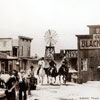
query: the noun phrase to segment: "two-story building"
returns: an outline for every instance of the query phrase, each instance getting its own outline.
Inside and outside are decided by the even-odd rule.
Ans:
[[[83,81],[84,82],[89,81],[100,80],[100,73],[98,69],[100,65],[100,25],[88,25],[89,29],[89,35],[75,35],[77,36],[78,52],[78,66],[79,74],[78,72],[79,79]]]
[[[17,39],[7,38],[0,38],[0,71],[5,72],[3,73],[8,72],[12,72],[13,69],[15,69],[19,71],[21,69],[27,69],[27,65],[28,66],[30,62],[28,61],[31,59],[30,54],[31,44],[32,38],[27,37],[23,36],[18,36],[18,37]]]

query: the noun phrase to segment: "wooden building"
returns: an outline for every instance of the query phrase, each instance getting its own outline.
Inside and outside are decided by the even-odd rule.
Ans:
[[[66,50],[61,50],[61,56],[62,54],[64,58],[64,55],[68,60],[70,64],[71,69],[73,69],[77,70],[77,49],[64,49]]]
[[[77,37],[78,53],[78,68],[79,74],[78,72],[79,80],[81,80],[82,82],[91,81],[95,81],[100,80],[100,73],[98,69],[99,67],[97,66],[100,66],[100,25],[90,25],[88,26],[89,28],[89,35],[76,35]]]
[[[27,37],[23,36],[19,36],[18,39],[19,37],[18,42],[18,53],[19,51],[18,56],[20,69],[25,69],[23,70],[29,69],[26,67],[30,67],[30,62],[29,64],[30,59],[32,59],[30,56],[31,48],[31,44],[32,38]]]
[[[70,63],[69,62],[70,66],[70,69],[74,69],[77,70],[77,49],[64,49],[59,51],[61,52],[59,53],[55,53],[54,58],[58,65],[59,68],[61,65],[62,60],[65,56],[67,58]]]
[[[6,73],[12,73],[12,70],[15,69],[19,71],[21,69],[25,69],[26,71],[27,67],[28,65],[29,67],[29,62],[31,58],[30,55],[30,51],[32,38],[27,37],[23,36],[19,36],[17,39],[7,38],[0,38],[0,71],[4,72],[4,73],[8,72]]]

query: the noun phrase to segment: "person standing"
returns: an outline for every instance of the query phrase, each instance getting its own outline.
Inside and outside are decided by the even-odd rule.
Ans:
[[[32,79],[34,76],[34,67],[35,66],[31,65],[29,70],[28,71],[28,79],[27,77],[28,81],[28,95],[31,95],[31,89],[33,82],[32,84]]]
[[[31,65],[27,73],[27,74],[31,76],[32,75],[34,75],[34,67],[35,66]]]
[[[25,71],[23,70],[21,70],[19,76],[19,100],[22,100],[23,96],[22,98],[22,92],[24,92],[24,100],[27,100],[26,89],[27,91],[27,85],[26,84],[24,74],[25,76]]]
[[[8,80],[5,84],[7,89],[5,92],[7,99],[8,100],[16,100],[16,93],[15,89],[18,79],[16,78],[17,72],[16,70],[13,70],[13,74]]]

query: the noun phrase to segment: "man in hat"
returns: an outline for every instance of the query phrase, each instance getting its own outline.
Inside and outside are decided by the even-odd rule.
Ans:
[[[31,65],[29,70],[28,71],[27,75],[28,73],[28,79],[27,77],[28,81],[28,95],[31,95],[31,88],[32,82],[31,84],[32,79],[34,76],[34,67],[35,66]]]
[[[34,76],[34,67],[35,66],[31,65],[27,72],[28,75],[30,76]]]

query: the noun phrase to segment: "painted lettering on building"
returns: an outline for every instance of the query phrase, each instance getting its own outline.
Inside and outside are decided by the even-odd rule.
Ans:
[[[96,49],[100,48],[100,40],[87,39],[81,39],[80,42],[80,49]]]
[[[80,49],[100,49],[100,34],[93,34],[93,38],[91,39],[80,39]]]
[[[93,40],[100,40],[100,34],[93,34]]]
[[[76,58],[77,56],[77,50],[65,50],[65,54],[67,58]]]

